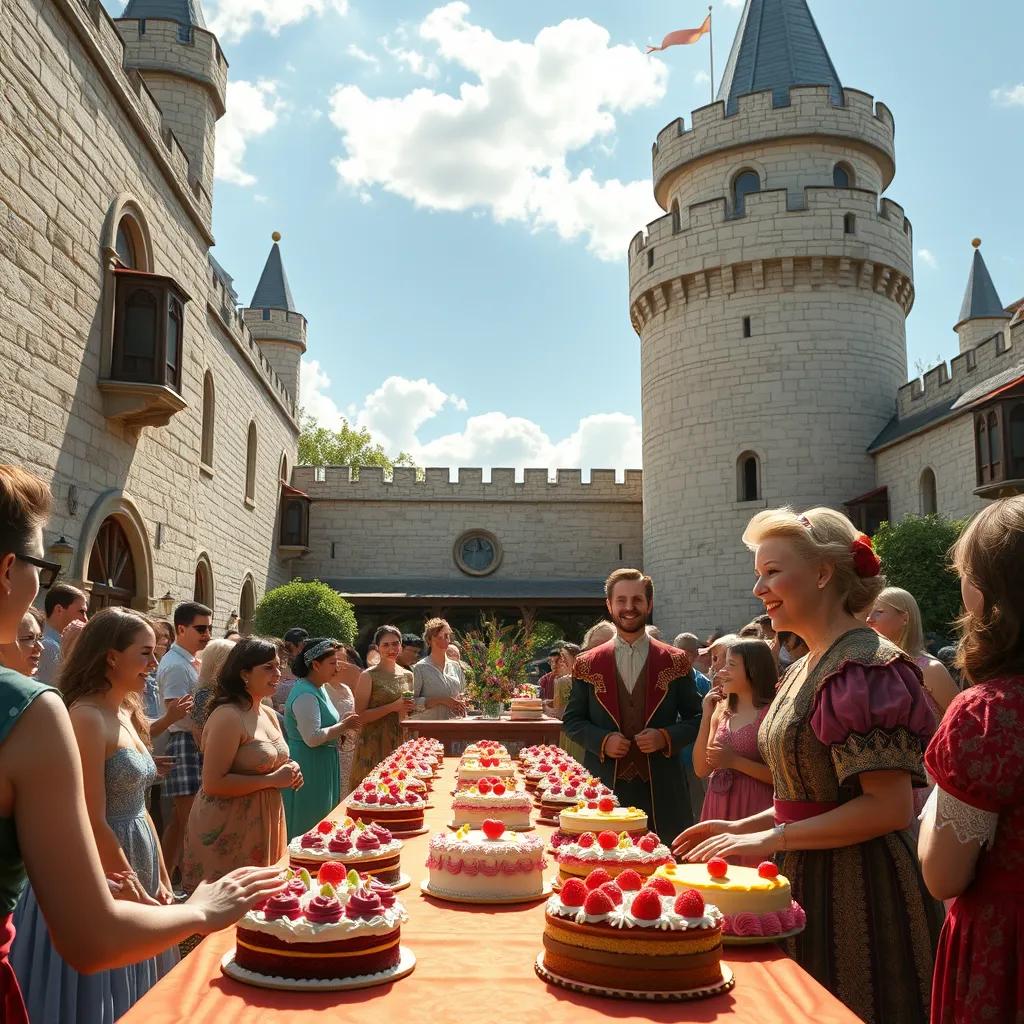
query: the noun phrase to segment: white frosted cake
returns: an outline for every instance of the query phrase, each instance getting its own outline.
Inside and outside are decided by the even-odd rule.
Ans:
[[[430,892],[437,895],[481,901],[527,899],[542,896],[545,885],[543,875],[546,864],[543,839],[505,830],[503,822],[487,820],[479,831],[465,826],[455,832],[435,835],[430,842],[427,862]]]

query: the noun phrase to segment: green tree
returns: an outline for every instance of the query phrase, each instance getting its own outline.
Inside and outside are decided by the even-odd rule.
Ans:
[[[366,428],[355,429],[342,417],[339,429],[333,430],[320,424],[315,418],[300,411],[300,434],[298,448],[298,461],[300,465],[317,466],[379,466],[391,473],[395,465],[411,466],[415,464],[411,456],[404,451],[392,460]]]
[[[254,619],[254,629],[256,633],[267,636],[282,637],[287,630],[297,626],[306,629],[312,637],[320,636],[333,638],[351,644],[357,633],[357,623],[352,605],[328,585],[320,581],[306,581],[296,579],[268,592],[256,608]]]
[[[949,552],[966,525],[966,520],[948,520],[936,514],[923,516],[908,516],[898,523],[883,522],[873,538],[888,584],[906,589],[914,596],[920,607],[925,632],[951,636],[953,622],[962,608],[959,582],[949,563]]]

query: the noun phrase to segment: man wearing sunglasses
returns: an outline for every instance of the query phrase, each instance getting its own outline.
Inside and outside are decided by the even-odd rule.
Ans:
[[[61,637],[66,626],[72,621],[79,620],[83,622],[87,621],[87,597],[81,590],[67,584],[56,583],[48,587],[44,603],[46,621],[42,637],[43,650],[36,678],[49,685],[57,685],[60,665]],[[40,587],[44,586],[47,574],[42,563],[40,567]]]
[[[191,720],[187,716],[169,725],[168,755],[173,758],[172,768],[163,785],[163,793],[173,799],[174,813],[163,834],[162,843],[168,873],[173,882],[175,871],[179,867],[185,831],[194,797],[201,787],[202,757],[191,730]],[[166,708],[181,698],[194,692],[198,676],[199,664],[198,655],[207,646],[212,634],[212,610],[197,602],[186,602],[176,607],[173,618],[176,640],[158,664],[156,679],[160,694]]]

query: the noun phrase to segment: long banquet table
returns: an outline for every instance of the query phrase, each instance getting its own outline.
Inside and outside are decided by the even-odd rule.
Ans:
[[[252,987],[224,978],[219,969],[221,958],[234,944],[234,927],[207,938],[119,1020],[124,1024],[263,1024],[297,1024],[313,1017],[362,1024],[446,1024],[450,1021],[521,1024],[588,1024],[606,1016],[620,1022],[707,1022],[727,1017],[731,1024],[787,1024],[812,1020],[817,1024],[858,1024],[859,1019],[774,946],[727,947],[725,958],[736,974],[736,987],[729,993],[698,1002],[655,1004],[583,996],[542,982],[532,968],[542,942],[544,902],[519,906],[477,906],[443,903],[421,895],[418,883],[426,877],[425,860],[429,834],[406,840],[401,867],[414,881],[399,897],[410,914],[401,939],[418,957],[411,976],[390,984],[352,992],[294,993]],[[448,758],[435,784],[426,821],[432,832],[446,828],[456,761]],[[553,829],[538,825],[538,834],[548,836]]]

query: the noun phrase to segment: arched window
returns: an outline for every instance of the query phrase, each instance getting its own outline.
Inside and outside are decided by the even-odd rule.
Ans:
[[[126,216],[119,221],[116,233],[115,246],[117,257],[122,267],[126,269],[137,269],[138,266],[136,252],[135,232],[138,230],[130,217]]]
[[[733,210],[734,214],[738,216],[745,214],[745,200],[748,195],[759,192],[761,187],[759,176],[755,171],[747,169],[738,173],[734,179],[732,188]]]
[[[213,466],[214,450],[215,400],[215,390],[212,372],[208,371],[204,374],[201,438],[201,463],[212,470]]]
[[[681,229],[681,223],[680,210],[678,200],[673,200],[671,206],[672,228],[672,233],[678,233]]]
[[[937,514],[938,510],[937,503],[937,490],[935,473],[930,467],[926,467],[923,471],[920,478],[920,497],[921,515]]]
[[[748,451],[741,454],[737,461],[737,500],[741,502],[747,502],[760,500],[762,496],[761,479],[759,459],[755,452]]]
[[[1017,480],[1024,478],[1024,403],[1019,403],[1011,409],[1009,420],[1010,456],[1012,468],[1012,477]]]
[[[255,422],[251,422],[248,429],[245,490],[245,499],[247,503],[254,504],[255,500],[256,467],[257,455],[257,435]]]
[[[855,179],[853,170],[850,165],[844,162],[836,163],[833,169],[833,183],[836,188],[848,188],[854,186]]]

